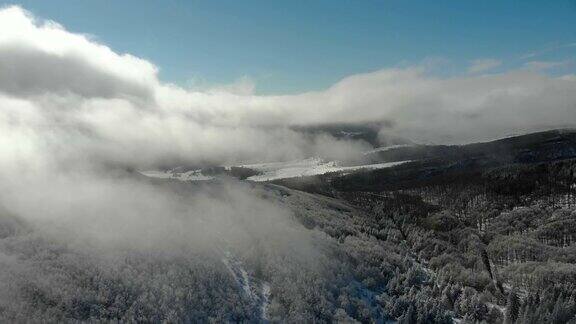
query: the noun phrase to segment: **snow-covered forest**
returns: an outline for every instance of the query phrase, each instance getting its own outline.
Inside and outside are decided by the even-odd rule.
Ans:
[[[458,322],[517,323],[574,323],[576,312],[576,159],[556,159],[526,163],[476,164],[454,169],[453,162],[407,163],[392,168],[279,180],[279,184],[235,180],[227,177],[200,182],[149,178],[131,170],[116,174],[114,178],[130,182],[130,186],[168,193],[171,214],[191,204],[209,200],[200,214],[177,213],[177,217],[154,210],[160,217],[130,219],[109,223],[120,227],[123,221],[144,231],[148,236],[110,227],[110,237],[100,235],[90,238],[91,226],[108,226],[104,223],[84,224],[76,231],[88,237],[70,237],[60,228],[33,223],[4,210],[0,215],[0,317],[7,322],[35,321],[48,322],[103,320],[171,322],[357,322],[446,323]],[[114,233],[129,236],[130,242],[115,239]],[[174,235],[164,237],[165,225]],[[210,210],[216,201],[221,207],[217,211]],[[147,196],[137,192],[136,201]],[[172,226],[182,227],[183,232],[174,231]],[[426,176],[413,175],[424,171]]]

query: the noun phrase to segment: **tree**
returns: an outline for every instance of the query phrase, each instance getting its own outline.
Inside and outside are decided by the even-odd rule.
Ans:
[[[505,321],[505,323],[510,324],[515,323],[518,318],[520,306],[520,302],[516,292],[513,290],[509,293],[506,306]]]
[[[399,320],[398,323],[401,324],[414,324],[416,321],[416,317],[415,310],[413,305],[411,305],[408,309],[402,316]]]

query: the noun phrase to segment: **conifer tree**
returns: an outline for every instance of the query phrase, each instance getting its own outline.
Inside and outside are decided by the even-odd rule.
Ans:
[[[506,306],[506,310],[505,323],[507,324],[511,324],[515,323],[518,318],[519,313],[520,303],[519,299],[515,290],[513,290],[509,293]]]

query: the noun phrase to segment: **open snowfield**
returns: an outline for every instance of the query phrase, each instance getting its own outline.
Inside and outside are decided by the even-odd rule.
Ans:
[[[354,166],[339,166],[338,161],[323,161],[322,159],[314,158],[309,159],[286,162],[267,163],[259,164],[244,165],[241,167],[249,168],[261,172],[262,174],[249,177],[248,180],[260,182],[289,178],[305,176],[310,176],[324,174],[332,172],[351,172],[363,169],[378,169],[392,167],[406,162],[408,161],[386,163],[382,163]]]
[[[317,158],[306,159],[284,162],[277,162],[254,164],[241,165],[240,167],[254,170],[260,172],[260,174],[248,177],[247,180],[258,182],[269,181],[288,178],[319,175],[334,172],[352,172],[365,169],[378,169],[392,167],[409,161],[370,164],[353,166],[341,166],[338,161],[327,161]],[[184,172],[176,172],[172,170],[162,171],[142,171],[140,173],[146,176],[155,178],[174,179],[182,181],[202,181],[215,179],[214,177],[203,175],[201,169]]]
[[[145,176],[153,178],[170,179],[176,179],[182,181],[202,181],[211,180],[215,178],[211,176],[202,175],[201,170],[194,170],[186,172],[175,172],[172,170],[161,171],[155,170],[149,171],[141,171],[140,173]]]

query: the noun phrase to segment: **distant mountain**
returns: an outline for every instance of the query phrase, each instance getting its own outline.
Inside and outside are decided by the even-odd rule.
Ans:
[[[369,189],[375,186],[392,184],[402,178],[413,181],[424,176],[443,175],[447,172],[460,172],[515,163],[530,163],[559,160],[576,157],[576,130],[554,130],[512,137],[489,142],[460,145],[432,145],[398,144],[378,148],[364,153],[362,157],[365,162],[361,164],[347,165],[337,161],[328,161],[317,158],[289,161],[232,166],[192,167],[178,167],[165,170],[142,172],[149,177],[178,179],[184,181],[206,181],[221,176],[229,176],[252,181],[275,181],[284,185],[292,186],[304,183],[316,183],[324,181],[334,182],[334,185],[350,181],[354,182],[358,179],[367,178],[372,185],[363,189]],[[367,126],[349,126],[335,125],[325,128],[315,128],[309,131],[320,132],[329,131],[338,133],[345,129],[349,131],[355,129],[358,136],[372,136]]]
[[[330,195],[330,190],[377,191],[389,188],[400,188],[424,181],[433,181],[455,177],[462,177],[483,172],[492,168],[501,167],[517,164],[532,164],[540,162],[550,162],[576,158],[576,131],[562,129],[511,137],[489,142],[464,145],[420,145],[398,146],[383,150],[377,150],[367,153],[368,163],[384,163],[406,161],[410,161],[393,167],[382,169],[360,169],[356,172],[343,174],[336,172],[310,177],[277,180],[276,183],[290,187]]]
[[[480,159],[503,163],[519,163],[545,161],[558,159],[569,158],[576,156],[576,130],[561,129],[511,137],[489,142],[468,144],[469,145],[421,145],[401,146],[382,151],[373,152],[369,157],[374,160],[381,162],[389,162],[411,160],[431,160],[460,161],[470,159]]]

